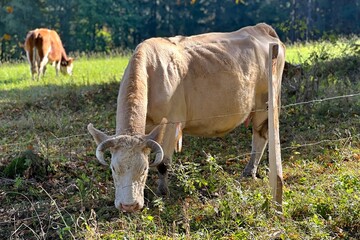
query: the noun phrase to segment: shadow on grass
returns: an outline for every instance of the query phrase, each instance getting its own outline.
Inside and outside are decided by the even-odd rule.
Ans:
[[[62,108],[67,108],[73,111],[80,111],[88,105],[112,105],[116,104],[119,86],[119,82],[113,82],[109,83],[95,85],[79,86],[72,84],[59,85],[51,84],[40,86],[33,86],[21,89],[4,90],[0,90],[1,101],[6,103],[1,106],[0,108],[4,113],[11,108],[16,108],[20,112],[24,110],[28,111],[34,109],[50,109],[54,110]]]

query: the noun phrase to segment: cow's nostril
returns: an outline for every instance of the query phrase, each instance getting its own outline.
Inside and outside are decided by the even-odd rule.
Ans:
[[[137,203],[133,204],[121,204],[121,210],[125,212],[133,212],[139,210],[139,204]]]

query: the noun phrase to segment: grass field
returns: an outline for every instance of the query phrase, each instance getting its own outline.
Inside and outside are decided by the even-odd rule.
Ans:
[[[346,41],[288,46],[287,61],[303,65],[304,74],[301,79],[284,82],[283,106],[280,124],[284,181],[283,213],[277,212],[272,201],[267,177],[268,165],[267,158],[263,159],[259,170],[262,177],[256,180],[241,180],[240,175],[249,158],[252,131],[242,126],[223,138],[200,138],[184,136],[183,152],[175,154],[170,176],[170,199],[163,199],[155,195],[156,172],[150,172],[146,194],[146,208],[138,214],[126,214],[118,212],[113,205],[114,189],[110,170],[97,162],[95,155],[95,145],[85,127],[91,122],[101,129],[114,133],[117,92],[128,58],[119,56],[88,57],[83,56],[76,59],[73,77],[56,76],[54,69],[49,66],[46,77],[40,81],[32,81],[27,62],[4,63],[0,67],[0,239],[27,239],[360,239],[360,100],[358,96],[307,104],[289,105],[303,100],[320,99],[360,92],[359,75],[359,54],[356,47],[357,38]],[[29,159],[39,159],[40,165],[32,164]],[[299,92],[293,93],[290,87],[295,84]]]

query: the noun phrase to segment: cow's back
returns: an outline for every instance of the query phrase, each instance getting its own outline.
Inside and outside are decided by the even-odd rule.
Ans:
[[[25,43],[25,50],[30,52],[33,48],[37,49],[40,60],[46,55],[48,56],[50,62],[60,61],[62,57],[64,50],[61,40],[59,36],[55,31],[49,29],[39,28],[41,29],[36,29],[28,32]]]
[[[170,121],[181,121],[185,124],[184,132],[189,134],[205,136],[211,136],[222,135],[230,131],[245,120],[254,108],[266,108],[265,104],[267,100],[267,75],[268,47],[270,42],[276,42],[281,44],[274,30],[269,25],[261,24],[254,27],[247,27],[231,33],[210,33],[190,37],[158,38],[148,40],[137,50],[142,52],[141,48],[148,53],[148,69],[155,69],[154,73],[149,71],[149,96],[148,117],[156,122],[161,118],[160,114],[167,116]],[[261,98],[261,104],[257,103],[256,98]]]

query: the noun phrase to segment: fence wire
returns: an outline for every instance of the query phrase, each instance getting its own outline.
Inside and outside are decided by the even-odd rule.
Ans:
[[[334,100],[340,99],[353,97],[360,96],[360,93],[353,93],[355,94],[351,94],[339,96],[331,97],[320,99],[316,99],[308,101],[295,103],[282,106],[282,108],[286,108],[296,106],[315,103],[320,103],[325,101]]]
[[[81,151],[87,152],[91,150],[86,148],[86,146],[92,146],[92,140],[90,134],[86,133],[82,133],[84,134],[79,134],[61,137],[54,136],[53,138],[47,137],[43,139],[37,138],[20,143],[7,143],[0,145],[0,153],[10,148],[13,149],[20,149],[25,147],[28,148],[32,148],[33,145],[38,145],[42,152],[49,156],[51,155],[55,155],[56,151],[59,155],[56,157],[66,157],[71,159],[73,155],[81,154]],[[337,100],[341,99],[359,97],[360,93],[353,93],[351,94],[311,100],[309,101],[293,103],[282,106],[281,108],[284,109],[310,104],[321,103],[327,101]],[[317,145],[325,143],[341,141],[348,139],[359,137],[359,134],[347,137],[336,139],[324,139],[319,141],[306,143],[298,144],[294,146],[286,146],[281,148],[282,150],[286,150]],[[215,118],[220,118],[224,117],[229,116],[239,115],[241,113],[233,113],[233,114],[213,116],[208,119]],[[72,139],[76,138],[80,139],[77,142],[70,146],[65,143]],[[165,124],[171,124],[184,123],[187,121],[180,121],[176,122],[168,122]],[[252,112],[263,111],[267,111],[267,109],[257,109]],[[237,156],[240,157],[249,155],[252,153],[247,153]],[[204,119],[194,119],[190,121],[199,121]],[[57,150],[50,146],[55,144]],[[107,131],[106,133],[110,134],[111,131]],[[2,158],[0,156],[0,163]]]
[[[13,230],[10,236],[15,239],[18,234],[25,229],[32,231],[34,236],[41,240],[44,235],[44,230],[46,225],[65,227],[61,219],[52,216],[60,216],[67,213],[68,209],[74,208],[79,209],[82,207],[82,201],[75,202],[66,204],[66,206],[57,206],[56,203],[48,193],[49,199],[41,200],[42,208],[36,208],[34,202],[30,201],[26,195],[20,193],[22,198],[26,200],[21,206],[21,210],[13,208],[12,212],[0,213],[0,228],[7,226],[13,225]],[[54,158],[59,159],[74,160],[80,157],[85,158],[89,156],[95,158],[94,154],[95,152],[93,141],[88,133],[79,134],[61,137],[52,136],[42,137],[37,136],[33,139],[20,143],[7,143],[0,146],[0,163],[4,159],[3,152],[10,152],[12,156],[17,154],[24,148],[30,148],[35,147],[41,150],[43,157],[50,160]],[[344,145],[355,138],[360,138],[360,133],[351,135],[348,133],[346,137],[331,139],[326,139],[310,142],[304,142],[300,144],[296,144],[282,147],[281,150],[292,150],[325,144],[345,141]],[[360,96],[360,92],[346,95],[331,97],[303,102],[294,103],[282,106],[282,109],[310,104],[321,103],[327,101],[332,101],[347,98],[352,98]],[[238,155],[233,159],[236,160],[250,156],[250,152]],[[0,198],[12,193],[10,192],[0,192]],[[15,181],[10,179],[0,179],[0,181],[3,185],[7,181]],[[38,222],[40,226],[26,225],[34,222]],[[268,111],[265,109],[258,109],[255,111]],[[226,116],[226,115],[214,116],[218,118]],[[81,213],[79,218],[84,214]],[[38,231],[35,232],[32,228]],[[15,215],[15,209],[17,212]],[[13,184],[12,182],[8,184]]]

